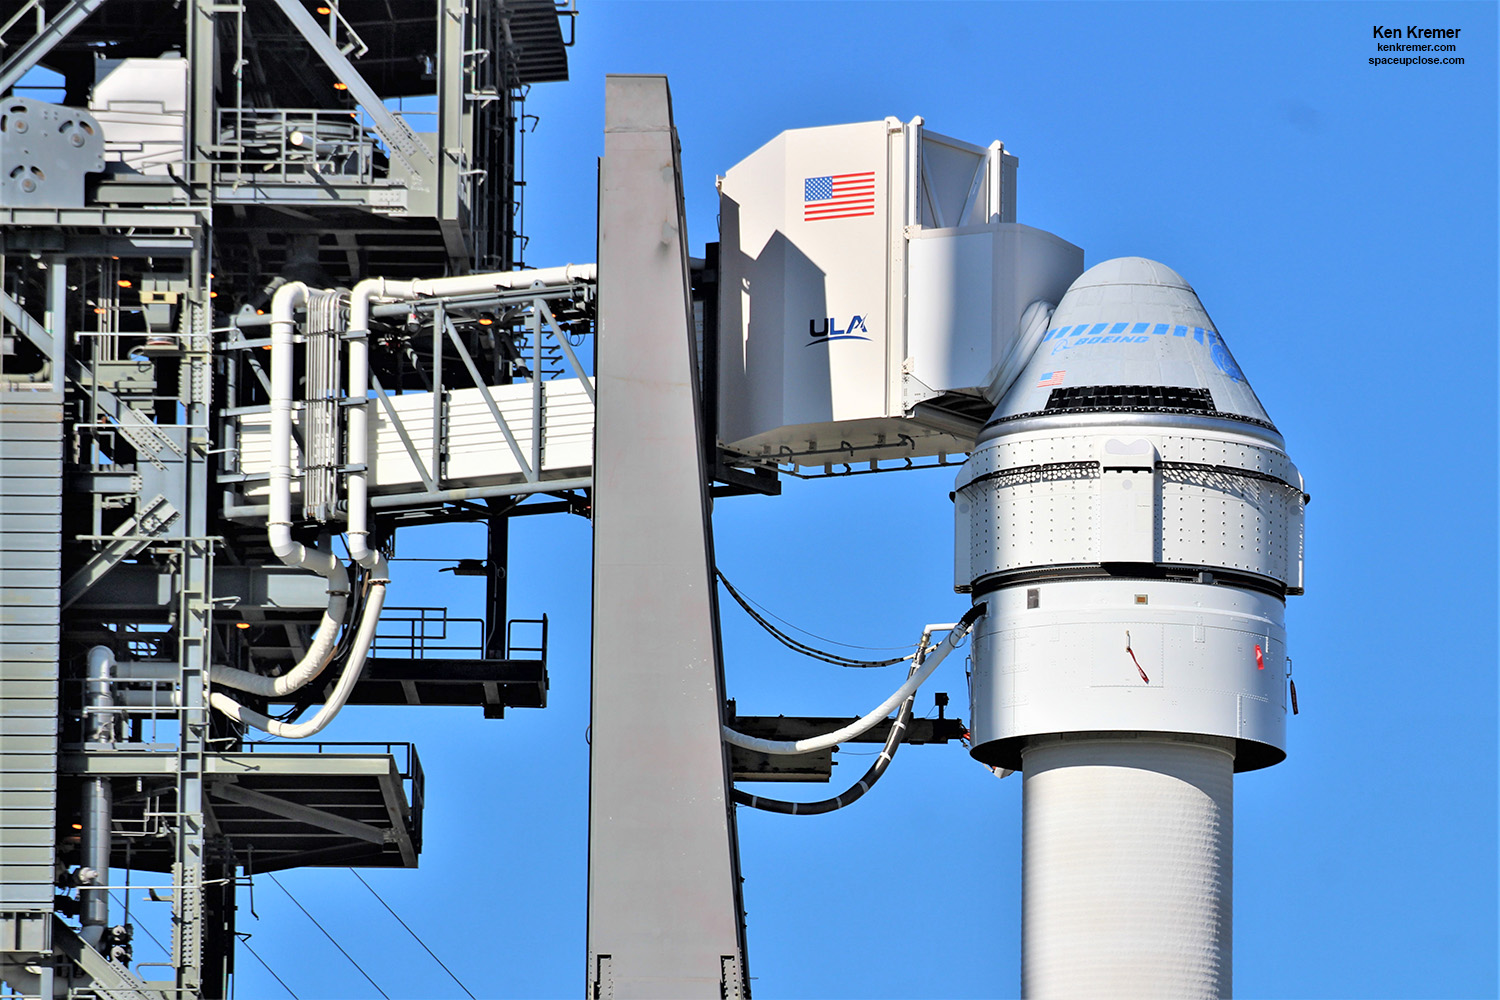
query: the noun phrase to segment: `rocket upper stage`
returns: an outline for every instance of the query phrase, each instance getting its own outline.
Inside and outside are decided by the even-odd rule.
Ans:
[[[1062,298],[1030,360],[1000,400],[991,422],[1058,411],[1197,413],[1247,421],[1274,431],[1269,417],[1191,286],[1172,269],[1142,257],[1123,257],[1097,264],[1076,279]]]

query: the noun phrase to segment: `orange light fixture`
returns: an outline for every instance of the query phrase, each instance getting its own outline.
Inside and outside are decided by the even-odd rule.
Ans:
[[[346,84],[341,81],[336,81],[333,85],[334,89],[341,91],[346,91],[348,88]]]
[[[128,288],[132,287],[132,282],[128,279],[119,279],[117,282],[117,286],[121,288]]]
[[[247,629],[250,627],[250,623],[241,621],[236,623],[236,627],[240,629]]]
[[[331,13],[331,8],[327,6],[320,6],[316,8],[318,14],[323,15],[327,15]]]
[[[482,317],[478,319],[479,325],[488,326],[493,324],[493,319],[486,317]]]

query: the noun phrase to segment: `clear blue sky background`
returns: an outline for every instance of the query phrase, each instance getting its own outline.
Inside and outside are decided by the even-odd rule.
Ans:
[[[1492,997],[1496,995],[1496,8],[1493,4],[1207,5],[628,4],[583,1],[570,83],[537,87],[528,106],[541,120],[526,142],[528,262],[536,267],[595,259],[594,204],[605,72],[666,72],[673,88],[694,250],[716,236],[714,178],[783,129],[920,114],[933,130],[982,144],[999,137],[1020,157],[1019,219],[1083,246],[1089,265],[1121,254],[1159,258],[1192,282],[1284,435],[1309,484],[1307,596],[1291,600],[1287,624],[1303,713],[1289,722],[1290,759],[1236,780],[1234,983],[1239,997]],[[590,533],[586,521],[559,515],[516,522],[511,582],[512,614],[552,616],[551,707],[486,722],[476,710],[349,710],[329,738],[416,740],[427,772],[427,842],[420,870],[364,873],[478,996],[575,997],[584,989]],[[879,788],[853,808],[818,818],[741,813],[740,833],[756,997],[1013,997],[1019,988],[1020,777],[999,781],[954,746],[906,749]],[[849,643],[909,644],[924,622],[955,619],[966,602],[951,592],[951,470],[787,484],[783,497],[722,500],[715,515],[720,565],[747,594],[804,627]],[[724,625],[729,690],[746,714],[858,714],[877,703],[900,679],[791,658],[729,606]],[[461,996],[347,870],[286,872],[286,883],[393,998]],[[273,884],[257,879],[254,919],[243,896],[240,928],[302,998],[377,995]],[[1372,24],[1459,27],[1464,66],[1372,67]],[[456,613],[477,613],[477,582],[398,562],[395,604],[450,603]],[[403,533],[399,556],[482,556],[477,529]],[[239,997],[285,995],[257,963],[241,952]],[[955,658],[932,681],[967,719],[962,668]],[[848,755],[836,774],[847,783],[870,758]],[[824,786],[790,787],[812,799]]]

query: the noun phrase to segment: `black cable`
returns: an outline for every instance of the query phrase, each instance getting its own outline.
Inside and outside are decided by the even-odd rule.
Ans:
[[[837,797],[808,803],[764,798],[733,788],[732,797],[734,803],[772,812],[794,815],[821,814],[842,808],[856,801],[872,788],[888,767],[904,739],[911,718],[916,690],[903,703],[882,750],[876,760],[856,784]],[[972,606],[961,618],[955,628],[966,630],[988,610],[988,602],[983,602]],[[908,673],[908,679],[920,669],[929,650],[920,648]]]
[[[242,936],[238,935],[240,942],[249,952],[276,980],[294,1000],[301,1000],[298,996],[288,985],[253,948],[249,943],[247,935]]]
[[[386,1000],[391,999],[353,958],[290,892],[273,874],[267,873],[268,877],[277,885],[324,935],[344,956],[377,991]]]
[[[878,647],[847,643],[807,630],[777,615],[763,604],[745,596],[741,595],[747,601],[768,617],[797,632],[822,641],[846,648],[873,651],[885,651],[901,649],[914,649],[916,644],[912,644]]]
[[[827,813],[847,806],[860,798],[875,785],[890,764],[904,738],[912,713],[916,692],[912,693],[903,703],[882,750],[876,760],[856,784],[836,797],[808,803],[763,798],[736,788],[731,794],[735,803],[766,811],[791,815],[806,815]],[[908,678],[921,666],[920,655],[909,672]]]
[[[355,876],[433,959],[453,980],[471,1000],[477,1000],[472,993],[445,964],[407,924],[367,881],[363,879],[354,868],[347,869]]]
[[[914,654],[882,660],[859,660],[817,649],[790,636],[778,629],[763,617],[730,583],[721,571],[716,569],[716,576],[733,599],[766,631],[787,647],[806,656],[843,667],[866,668],[889,666],[913,659]]]
[[[311,680],[300,690],[291,694],[289,707],[273,718],[289,724],[294,723],[321,699],[320,691],[326,687],[326,679],[329,675],[338,673],[347,660],[353,645],[353,640],[368,597],[369,584],[366,573],[360,573],[358,564],[351,564],[352,572],[349,580],[350,592],[345,615],[345,624],[337,642],[330,652],[327,664],[317,677]]]

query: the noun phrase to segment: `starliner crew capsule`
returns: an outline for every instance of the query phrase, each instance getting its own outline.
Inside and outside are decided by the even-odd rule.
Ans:
[[[1076,279],[1058,304],[1027,365],[1009,385],[991,387],[997,406],[956,482],[956,587],[989,605],[974,637],[972,678],[973,756],[988,765],[1023,772],[1023,995],[1030,997],[1217,997],[1231,995],[1232,775],[1284,760],[1289,673],[1284,625],[1285,598],[1302,592],[1304,484],[1278,433],[1191,286],[1171,269],[1139,257],[1099,263]]]

